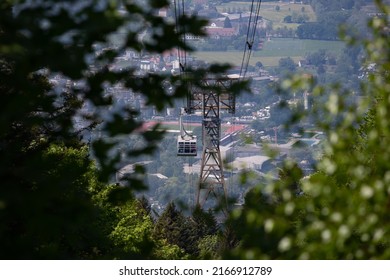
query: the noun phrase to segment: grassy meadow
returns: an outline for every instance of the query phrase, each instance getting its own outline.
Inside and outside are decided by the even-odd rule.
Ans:
[[[311,6],[309,5],[288,3],[272,2],[262,2],[260,8],[260,15],[264,18],[268,20],[273,22],[274,27],[281,27],[286,26],[289,28],[298,26],[295,24],[287,24],[283,23],[283,19],[287,16],[296,13],[300,14],[303,13],[307,15],[310,22],[316,21],[316,16]],[[251,2],[235,2],[234,1],[227,3],[223,3],[217,7],[218,12],[224,13],[229,12],[231,13],[236,12],[249,12],[251,8]],[[280,9],[277,12],[276,8],[278,5]]]
[[[304,57],[308,53],[314,52],[323,49],[333,53],[338,56],[344,47],[344,42],[338,41],[308,40],[303,40],[287,38],[273,38],[269,41],[264,42],[262,50],[252,52],[250,63],[250,65],[255,65],[259,60],[266,67],[270,67],[277,66],[280,58],[287,57],[291,57],[296,62]],[[199,59],[209,62],[229,63],[240,67],[243,57],[243,52],[233,51],[228,51],[226,52],[195,52],[194,56]],[[243,51],[244,49],[244,42],[243,44]]]

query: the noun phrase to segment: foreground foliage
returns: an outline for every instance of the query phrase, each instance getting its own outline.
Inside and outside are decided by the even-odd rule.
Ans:
[[[227,252],[226,257],[250,259],[388,259],[390,255],[390,216],[389,212],[390,198],[389,148],[390,138],[389,114],[390,110],[390,86],[389,82],[390,56],[389,24],[388,19],[389,7],[376,0],[376,2],[384,16],[374,18],[368,23],[373,36],[366,39],[345,38],[352,44],[362,44],[365,51],[364,65],[370,65],[376,69],[367,73],[367,78],[361,83],[361,99],[351,104],[347,97],[349,92],[340,90],[340,87],[313,87],[313,80],[297,77],[282,82],[284,90],[310,90],[317,99],[325,92],[330,93],[327,102],[316,109],[317,123],[326,133],[327,137],[322,157],[317,164],[317,172],[309,177],[302,178],[302,174],[294,163],[286,162],[284,169],[285,176],[280,181],[257,187],[248,194],[243,209],[235,211],[230,217],[236,225],[240,245],[232,251]],[[303,194],[299,195],[290,187],[298,182]]]
[[[157,16],[157,11],[169,5],[169,1],[102,1],[98,0],[80,1],[33,1],[5,0],[0,3],[0,168],[0,258],[6,259],[67,258],[165,258],[179,257],[176,248],[161,240],[154,240],[151,236],[153,225],[150,216],[140,211],[132,195],[134,190],[145,188],[140,178],[146,172],[140,165],[134,169],[137,176],[128,178],[126,187],[112,187],[108,183],[122,165],[122,155],[130,158],[152,153],[163,134],[157,127],[140,133],[145,144],[134,150],[118,150],[125,136],[139,131],[142,123],[138,118],[138,112],[126,105],[116,110],[112,110],[115,98],[106,91],[107,87],[121,86],[129,91],[143,96],[146,104],[161,110],[167,105],[173,106],[174,100],[187,96],[186,81],[174,76],[147,73],[140,75],[135,68],[119,69],[115,67],[115,58],[126,51],[143,52],[158,54],[177,48],[191,51],[183,39],[183,33],[204,37],[203,27],[206,22],[195,17],[183,15],[176,18],[181,28],[177,30],[175,23]],[[213,66],[193,73],[199,80],[207,73],[222,74],[228,66]],[[91,131],[98,127],[106,138],[90,139]],[[111,46],[118,33],[123,40],[115,47]],[[174,86],[173,93],[165,90],[167,82]],[[81,125],[76,126],[75,121],[82,119]],[[144,39],[138,34],[147,34]],[[52,82],[53,77],[61,77]]]

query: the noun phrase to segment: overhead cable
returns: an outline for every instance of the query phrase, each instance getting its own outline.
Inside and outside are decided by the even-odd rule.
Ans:
[[[250,59],[251,54],[254,47],[254,43],[256,34],[256,31],[258,23],[260,16],[261,0],[252,0],[250,14],[248,22],[247,32],[246,39],[240,72],[240,79],[244,79],[246,75]]]

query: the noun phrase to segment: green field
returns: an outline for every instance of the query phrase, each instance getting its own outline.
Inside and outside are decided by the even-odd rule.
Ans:
[[[338,55],[345,45],[344,42],[340,41],[311,40],[289,39],[272,38],[271,40],[265,42],[262,50],[254,53],[254,57],[261,57],[284,56],[302,56],[306,54],[306,53],[318,51],[320,49],[324,49],[334,53]]]
[[[304,57],[308,53],[317,51],[321,49],[324,49],[333,53],[336,55],[340,54],[345,45],[344,42],[338,41],[307,40],[306,40],[272,38],[271,40],[265,42],[261,51],[252,52],[250,63],[250,65],[255,65],[257,61],[261,61],[263,65],[267,67],[277,66],[280,58],[287,57],[291,57],[296,62]],[[230,51],[227,52],[195,52],[194,56],[202,60],[209,62],[230,63],[236,66],[240,66],[244,52]]]
[[[260,8],[260,15],[264,18],[273,22],[274,24],[283,22],[283,20],[286,16],[291,15],[294,13],[304,13],[309,17],[309,21],[316,21],[316,16],[311,6],[302,4],[283,3],[275,2],[262,2]],[[236,12],[246,12],[250,11],[251,7],[251,2],[235,2],[233,1],[228,3],[224,3],[217,7],[218,12],[224,13],[229,12],[231,13]],[[276,6],[279,6],[280,10],[278,11],[276,10]],[[302,12],[302,7],[304,11]]]

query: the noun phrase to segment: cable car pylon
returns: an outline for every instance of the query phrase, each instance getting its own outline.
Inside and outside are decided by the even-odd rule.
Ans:
[[[197,186],[196,203],[197,207],[203,208],[211,195],[216,199],[216,203],[223,202],[222,208],[226,213],[227,207],[227,187],[225,182],[223,164],[220,148],[221,126],[220,111],[226,110],[233,115],[235,112],[235,95],[229,89],[233,83],[244,79],[247,71],[256,33],[260,10],[261,0],[252,0],[249,23],[240,73],[239,75],[233,76],[226,75],[217,77],[210,77],[204,78],[196,83],[191,83],[188,89],[187,106],[184,110],[188,114],[193,114],[200,111],[202,115],[202,143],[203,145],[200,166],[200,172],[199,181]],[[178,155],[183,156],[196,156],[197,151],[190,148],[195,143],[196,148],[196,138],[185,131],[182,122],[182,113],[180,116],[180,128],[181,134],[178,138]],[[177,30],[185,34],[179,23],[179,19],[180,15],[184,15],[184,1],[173,0],[175,11],[176,26]],[[180,74],[184,76],[186,69],[186,52],[178,51],[180,70]],[[217,204],[207,206],[210,208],[218,205]],[[185,35],[183,39],[185,42]]]
[[[200,170],[199,181],[197,186],[196,201],[197,207],[204,208],[207,200],[212,196],[217,202],[207,207],[214,207],[217,203],[222,202],[226,207],[227,203],[227,189],[225,181],[223,163],[220,149],[221,127],[221,123],[220,114],[223,109],[233,114],[235,111],[235,95],[228,90],[232,83],[236,81],[239,77],[225,76],[213,78],[205,78],[200,81],[200,86],[190,85],[186,111],[190,115],[200,111],[202,116],[202,152],[200,164]]]

